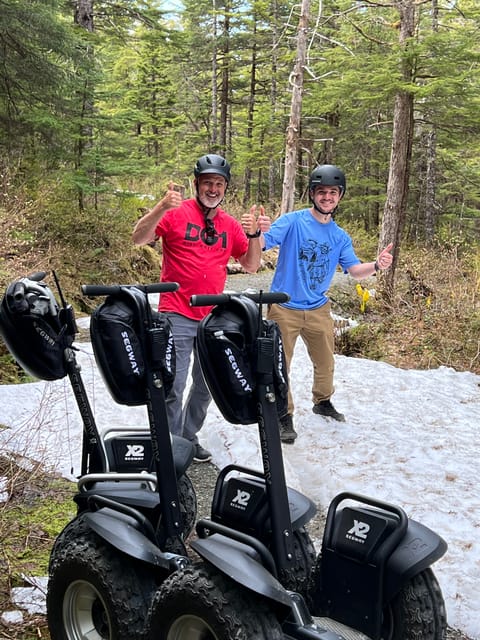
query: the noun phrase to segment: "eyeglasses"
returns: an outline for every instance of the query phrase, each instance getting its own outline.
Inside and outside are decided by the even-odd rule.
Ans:
[[[205,220],[205,236],[204,240],[207,245],[211,245],[216,242],[217,234],[214,224],[213,220],[207,217]]]

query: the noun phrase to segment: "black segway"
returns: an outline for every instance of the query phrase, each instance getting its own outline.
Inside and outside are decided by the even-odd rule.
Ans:
[[[90,329],[96,361],[115,402],[129,405],[146,405],[150,425],[137,429],[110,426],[102,435],[96,425],[76,359],[74,341],[77,328],[72,307],[66,304],[55,277],[62,305],[44,282],[45,272],[15,281],[8,287],[0,306],[0,331],[10,351],[22,367],[35,378],[53,380],[69,377],[83,422],[83,449],[81,473],[75,498],[78,513],[57,538],[50,556],[47,601],[47,617],[52,640],[133,640],[142,636],[148,607],[158,585],[169,573],[188,563],[184,542],[193,527],[196,517],[196,495],[186,472],[193,458],[193,445],[182,438],[170,436],[165,409],[165,391],[173,379],[175,368],[174,344],[167,317],[152,310],[148,302],[148,294],[177,290],[176,282],[143,286],[83,287],[88,296],[109,296],[92,314]]]
[[[216,296],[193,296],[193,305],[217,305],[199,325],[197,347],[205,378],[213,397],[226,420],[237,425],[258,422],[263,470],[251,470],[231,464],[218,475],[210,518],[197,522],[198,539],[190,544],[202,560],[172,574],[158,589],[149,616],[147,640],[268,640],[285,639],[347,640],[360,637],[375,640],[444,640],[447,616],[441,591],[430,566],[446,552],[447,544],[434,532],[407,517],[401,508],[354,493],[342,492],[330,504],[319,558],[312,555],[305,527],[315,510],[310,499],[286,487],[277,416],[286,410],[286,376],[280,332],[274,322],[262,319],[262,304],[289,300],[285,294],[262,293],[254,294],[239,293]]]

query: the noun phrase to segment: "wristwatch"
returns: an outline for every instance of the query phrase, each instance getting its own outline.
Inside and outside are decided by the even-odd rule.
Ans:
[[[258,238],[261,234],[261,230],[259,229],[258,228],[256,232],[252,234],[246,233],[247,238],[251,239]]]

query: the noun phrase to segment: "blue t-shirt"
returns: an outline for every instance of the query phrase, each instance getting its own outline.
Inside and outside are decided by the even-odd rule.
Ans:
[[[270,230],[264,234],[266,250],[278,246],[280,247],[277,265],[270,290],[290,294],[290,301],[282,306],[294,309],[310,310],[323,306],[328,300],[327,293],[338,265],[344,270],[360,262],[354,251],[350,236],[333,221],[323,224],[316,220],[309,208],[281,215],[271,226]]]

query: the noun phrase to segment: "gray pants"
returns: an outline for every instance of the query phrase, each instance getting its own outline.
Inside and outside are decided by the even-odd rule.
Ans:
[[[198,441],[197,434],[203,425],[211,399],[209,391],[205,383],[198,359],[194,347],[199,322],[178,314],[169,312],[167,314],[171,322],[176,354],[176,374],[172,388],[166,400],[170,432],[175,435],[180,435],[196,444]],[[193,353],[192,382],[187,399],[183,405],[183,397],[189,370],[192,353]]]

